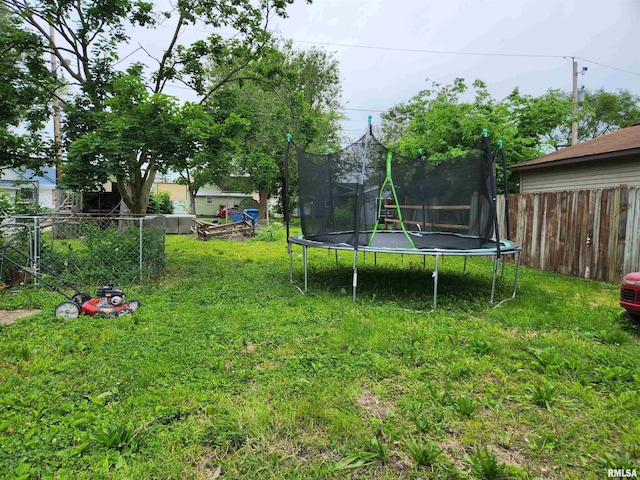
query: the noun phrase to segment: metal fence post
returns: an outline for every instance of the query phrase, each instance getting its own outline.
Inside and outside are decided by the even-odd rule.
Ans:
[[[34,235],[33,239],[34,249],[33,263],[32,267],[34,272],[34,285],[39,285],[39,281],[40,261],[40,226],[39,217],[35,216],[34,219]]]
[[[142,216],[139,220],[139,276],[140,282],[142,282],[143,268],[143,219]]]

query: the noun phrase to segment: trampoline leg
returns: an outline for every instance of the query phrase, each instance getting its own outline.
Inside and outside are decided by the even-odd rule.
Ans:
[[[307,250],[308,246],[303,246],[303,253],[304,273],[304,292],[307,293],[308,289],[308,267]]]
[[[353,279],[352,283],[353,291],[353,300],[354,304],[356,302],[357,280],[357,266],[358,254],[357,250],[354,250],[353,271]]]
[[[434,292],[433,305],[433,309],[435,310],[437,306],[437,301],[438,279],[438,273],[439,259],[439,255],[435,255],[435,269],[433,273],[432,272],[432,276],[434,280]]]
[[[288,243],[287,247],[288,247],[289,262],[290,282],[293,283],[293,270],[292,251],[292,247],[291,243]]]
[[[512,298],[515,298],[517,289],[517,285],[519,274],[519,270],[521,262],[521,257],[522,253],[520,251],[518,254],[518,258],[516,266],[516,270],[514,282],[514,286],[513,291]]]
[[[336,266],[338,266],[338,250],[335,250],[335,256]]]
[[[374,265],[378,266],[377,265],[377,252],[374,252]]]
[[[467,260],[467,256],[464,257],[463,274],[466,274]]]
[[[492,286],[490,302],[490,306],[493,307],[494,303],[494,299],[496,282],[500,259],[498,256],[496,256],[494,262],[493,277],[492,282]]]
[[[426,268],[426,255],[423,255],[423,268]]]

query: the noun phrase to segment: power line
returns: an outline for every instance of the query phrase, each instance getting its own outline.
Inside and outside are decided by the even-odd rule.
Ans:
[[[471,52],[447,50],[412,49],[408,48],[352,44],[289,39],[295,43],[352,48],[415,53],[441,54],[448,55],[487,56],[501,57],[532,58],[567,59],[572,56],[564,55],[536,54],[514,53],[476,52]],[[606,68],[615,70],[633,75],[640,76],[640,73],[631,71],[599,62],[580,57],[575,57],[576,59]],[[186,28],[184,30],[194,31],[204,33],[213,33],[204,29]],[[226,36],[235,36],[235,34],[223,32],[219,35]],[[160,25],[166,28],[173,28],[170,26]]]
[[[452,55],[486,56],[513,57],[536,58],[550,58],[559,59],[567,57],[562,55],[525,54],[498,53],[484,52],[469,52],[457,51],[437,50],[415,49],[392,47],[361,45],[336,43],[298,40],[293,39],[292,42],[301,43],[342,47],[368,49],[416,53],[443,54]]]
[[[630,74],[638,76],[640,76],[640,73],[634,72],[620,68],[608,65],[607,65],[580,57],[574,57],[577,59],[581,60],[581,61],[593,64],[611,69]]]

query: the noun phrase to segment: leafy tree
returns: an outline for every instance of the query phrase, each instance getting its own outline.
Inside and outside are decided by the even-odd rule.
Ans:
[[[537,152],[541,154],[548,149],[558,149],[562,144],[567,145],[567,140],[562,138],[562,131],[566,130],[570,139],[570,127],[573,116],[573,107],[571,97],[568,93],[557,89],[551,89],[539,97],[521,94],[517,88],[505,99],[509,104],[509,109],[520,138],[527,139],[534,144],[540,143],[543,151]],[[525,157],[518,161],[526,160]]]
[[[511,164],[538,156],[542,151],[542,137],[535,132],[524,136],[519,132],[517,117],[526,113],[529,99],[521,96],[516,89],[506,100],[497,101],[491,97],[485,84],[480,80],[473,81],[471,93],[464,79],[458,78],[450,85],[442,85],[431,81],[429,88],[422,91],[408,102],[393,108],[383,115],[383,140],[387,142],[391,148],[408,157],[416,157],[420,148],[430,161],[436,161],[464,154],[477,146],[484,128],[488,130],[493,141],[503,140],[506,159]],[[503,168],[498,164],[498,189],[503,190]],[[511,181],[510,190],[517,190],[517,184]],[[532,130],[540,127],[531,125]]]
[[[28,167],[36,170],[53,162],[53,143],[44,139],[43,130],[51,112],[49,106],[55,90],[56,81],[52,73],[48,70],[43,58],[44,49],[39,37],[21,28],[17,17],[9,12],[0,4],[0,76],[0,167]]]
[[[524,136],[519,133],[516,113],[527,99],[522,99],[516,89],[508,99],[497,101],[491,97],[485,84],[480,80],[473,81],[473,97],[467,101],[469,88],[463,79],[458,78],[450,85],[442,85],[431,81],[430,87],[417,95],[406,104],[400,105],[383,114],[383,137],[389,144],[391,148],[408,157],[416,157],[420,148],[429,160],[436,161],[461,155],[476,147],[483,130],[487,129],[495,143],[500,138],[504,143],[505,156],[510,164],[527,159],[533,158],[541,153],[542,140],[538,135]],[[499,189],[503,184],[503,169],[498,165]],[[516,189],[518,185],[512,184],[509,189]]]
[[[626,90],[619,90],[615,92],[608,92],[602,89],[594,90],[584,90],[584,99],[580,104],[574,118],[571,93],[559,90],[550,90],[539,97],[525,96],[514,98],[514,103],[518,104],[518,109],[516,113],[519,130],[523,136],[532,135],[541,135],[546,145],[555,150],[571,145],[571,123],[575,119],[578,125],[578,141],[582,142],[640,122],[640,96],[634,95]]]
[[[557,149],[568,144],[572,119],[577,118],[579,135],[581,141],[633,124],[640,119],[640,99],[626,91],[610,93],[599,90],[595,92],[586,91],[585,100],[575,118],[570,95],[562,90],[550,90],[538,97],[521,94],[517,88],[503,100],[497,101],[491,97],[484,83],[478,80],[472,83],[472,93],[463,79],[456,79],[450,86],[430,82],[429,88],[420,92],[408,102],[394,107],[383,115],[383,131],[382,140],[403,155],[413,157],[421,147],[430,160],[439,160],[463,154],[475,146],[483,129],[487,128],[493,140],[503,139],[505,154],[509,165],[540,156],[552,149]],[[499,186],[502,186],[502,168],[498,165]],[[515,190],[517,186],[513,181],[509,188]]]
[[[172,168],[180,175],[176,183],[186,185],[188,191],[191,214],[196,214],[196,196],[199,190],[206,185],[217,183],[228,177],[231,159],[240,152],[240,141],[249,127],[249,121],[234,113],[229,113],[233,107],[233,99],[228,90],[223,90],[203,105],[190,104],[182,110],[182,124],[189,126],[183,129],[180,141],[180,152]]]
[[[579,141],[584,141],[640,122],[640,96],[632,94],[626,90],[619,90],[615,92],[608,92],[601,89],[593,91],[585,90],[584,100],[580,106],[578,114],[578,133]]]
[[[115,176],[124,201],[132,213],[144,213],[155,174],[166,167],[164,160],[177,158],[173,153],[160,150],[167,142],[159,138],[157,130],[151,135],[144,131],[144,115],[157,108],[165,112],[176,107],[165,97],[159,97],[169,82],[179,82],[193,89],[203,103],[225,85],[242,79],[242,71],[257,58],[269,37],[266,26],[271,15],[286,16],[285,9],[294,0],[263,0],[256,2],[249,0],[188,0],[180,2],[170,11],[163,11],[150,2],[142,0],[80,0],[76,2],[61,0],[37,0],[33,3],[22,0],[2,0],[9,10],[18,14],[43,38],[46,48],[58,58],[66,76],[77,89],[74,96],[65,106],[64,135],[71,155],[64,175],[75,177],[67,183],[88,188],[95,183],[97,176]],[[146,146],[142,141],[129,152],[129,159],[124,161],[124,149],[116,149],[119,159],[108,158],[104,153],[112,153],[117,142],[115,138],[104,148],[97,144],[97,140],[106,140],[105,129],[98,124],[105,120],[104,113],[118,106],[122,112],[124,108],[118,99],[128,97],[119,92],[123,75],[118,69],[119,50],[129,42],[129,32],[137,28],[157,28],[159,18],[175,20],[175,27],[160,58],[151,57],[145,86],[152,94],[147,98],[139,96],[138,101],[148,103],[145,107],[139,105],[127,113],[137,129],[127,128],[110,118],[112,134],[124,134],[123,145],[132,143],[132,137],[139,136],[152,142]],[[215,30],[206,39],[183,45],[178,41],[184,29],[199,23]],[[225,39],[220,32],[224,28],[238,33],[233,39]],[[125,77],[131,77],[136,72],[130,71]],[[143,117],[133,118],[139,112]],[[140,79],[144,78],[140,69]]]
[[[234,86],[236,98],[236,112],[249,120],[251,125],[245,137],[243,150],[234,160],[234,174],[241,180],[234,183],[235,187],[247,192],[258,191],[260,218],[265,218],[267,209],[267,200],[282,188],[283,162],[286,145],[286,134],[291,133],[297,145],[306,150],[324,152],[327,147],[336,147],[338,143],[340,96],[340,84],[338,64],[331,55],[322,50],[294,51],[290,44],[284,44],[272,49],[251,71],[256,81]]]

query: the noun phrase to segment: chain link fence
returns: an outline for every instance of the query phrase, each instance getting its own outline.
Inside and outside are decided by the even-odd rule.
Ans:
[[[56,287],[62,290],[86,290],[97,285],[112,283],[121,286],[136,284],[155,278],[163,272],[165,264],[165,218],[161,216],[118,216],[100,217],[85,215],[42,215],[26,216],[0,217],[0,281],[7,286],[24,282]]]

